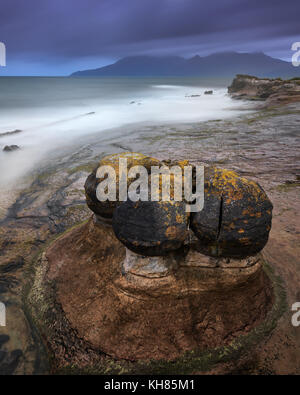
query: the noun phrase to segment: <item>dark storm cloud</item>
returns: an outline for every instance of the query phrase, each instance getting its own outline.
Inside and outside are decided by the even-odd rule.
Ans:
[[[117,58],[124,55],[148,53],[156,54],[169,53],[186,55],[232,49],[237,50],[256,50],[268,52],[276,51],[284,57],[286,52],[290,50],[289,42],[299,34],[299,22],[300,4],[298,0],[149,0],[1,0],[0,11],[0,41],[5,42],[9,55],[13,58],[22,58],[22,60],[56,62],[78,59],[86,57]]]

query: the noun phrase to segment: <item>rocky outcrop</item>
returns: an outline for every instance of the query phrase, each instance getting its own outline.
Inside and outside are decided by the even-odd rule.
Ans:
[[[5,146],[3,149],[4,152],[10,152],[15,151],[20,149],[21,148],[17,145],[11,145],[9,146]]]
[[[243,99],[255,101],[256,100],[261,100],[265,101],[263,106],[268,107],[300,101],[300,78],[295,78],[288,80],[283,80],[279,78],[275,79],[264,78],[260,78],[253,76],[238,74],[234,79],[232,83],[228,88],[228,93],[235,99]]]
[[[55,304],[48,307],[52,312],[56,309],[55,305],[60,305],[70,326],[55,325],[56,331],[48,343],[60,364],[67,363],[63,356],[61,338],[68,339],[75,330],[78,340],[74,339],[72,349],[68,349],[68,361],[88,361],[91,357],[86,350],[91,349],[99,354],[100,361],[104,354],[118,360],[173,360],[188,351],[212,348],[227,344],[240,335],[248,332],[262,321],[271,307],[273,298],[269,280],[262,269],[262,261],[259,256],[249,260],[230,261],[219,264],[217,258],[209,258],[191,249],[188,254],[183,253],[171,254],[165,257],[143,257],[125,249],[115,236],[111,227],[91,220],[87,223],[73,230],[58,240],[48,248],[41,263],[41,272],[40,285],[48,296],[54,293]],[[38,304],[40,311],[47,311],[47,306]]]
[[[236,173],[209,168],[206,186],[205,195],[216,195],[217,204],[208,205],[203,208],[211,213],[212,222],[217,224],[216,233],[224,232],[228,237],[221,242],[227,253],[211,253],[209,248],[201,252],[198,247],[205,244],[201,232],[206,219],[194,218],[195,234],[189,229],[190,215],[186,212],[184,201],[119,201],[114,207],[106,206],[111,210],[112,224],[103,221],[103,208],[93,196],[93,204],[88,200],[95,192],[96,183],[100,181],[94,171],[86,185],[87,202],[94,213],[88,222],[73,229],[52,243],[44,252],[38,264],[38,271],[31,299],[37,311],[39,321],[48,327],[54,328],[46,335],[51,351],[61,366],[66,363],[65,348],[69,349],[67,357],[68,362],[80,364],[110,363],[109,357],[119,361],[172,360],[182,357],[187,352],[197,352],[229,344],[237,337],[248,332],[263,321],[272,305],[273,295],[271,284],[263,268],[263,260],[258,253],[265,243],[256,246],[251,229],[257,228],[259,239],[264,231],[268,234],[271,212],[266,216],[259,211],[269,208],[263,204],[269,200],[258,185],[239,177]],[[99,163],[114,166],[118,177],[118,159],[125,156],[132,161],[131,165],[139,163],[149,167],[158,160],[135,153],[126,153],[106,157]],[[224,224],[235,222],[233,227],[220,227],[220,205],[223,210]],[[243,229],[249,238],[248,243],[240,242],[239,229]],[[243,215],[236,206],[241,206],[241,211],[249,206],[251,212]],[[216,235],[209,235],[209,244],[214,244]],[[189,161],[176,162],[182,166]],[[48,295],[42,303],[41,295]],[[240,221],[249,221],[250,229],[245,223]],[[255,217],[252,222],[252,208]],[[254,200],[258,208],[254,210]],[[255,247],[250,252],[249,245]]]

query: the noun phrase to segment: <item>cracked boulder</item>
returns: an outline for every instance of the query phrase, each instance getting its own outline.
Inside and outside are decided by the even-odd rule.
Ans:
[[[273,207],[268,197],[260,185],[255,182],[239,176],[236,172],[211,167],[205,169],[205,175],[204,208],[199,212],[191,214],[191,227],[198,239],[197,247],[200,252],[215,257],[242,258],[255,255],[264,247],[268,240],[268,236],[271,228],[272,212]]]

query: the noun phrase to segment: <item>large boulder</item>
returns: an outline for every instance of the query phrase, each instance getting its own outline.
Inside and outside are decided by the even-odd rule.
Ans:
[[[198,247],[199,251],[205,254],[216,257],[242,258],[257,254],[267,243],[269,232],[271,228],[272,210],[272,204],[264,191],[258,184],[243,177],[241,177],[235,172],[212,167],[205,169],[205,185],[204,206],[203,210],[191,215],[191,227],[198,238]]]
[[[109,155],[101,159],[97,166],[88,177],[85,183],[85,191],[87,206],[97,215],[106,218],[112,218],[114,210],[117,206],[119,201],[119,192],[118,188],[119,184],[119,158],[127,158],[127,170],[134,166],[139,165],[144,166],[150,174],[151,166],[160,166],[160,160],[138,153],[130,152],[125,152],[125,153]],[[96,194],[99,183],[105,179],[103,178],[97,178],[97,171],[100,166],[108,166],[112,166],[116,174],[116,182],[117,192],[115,201],[99,201]]]
[[[116,236],[124,245],[132,251],[139,254],[149,256],[156,256],[165,255],[170,252],[178,249],[182,246],[185,239],[186,240],[189,215],[186,211],[186,206],[184,202],[164,201],[153,202],[151,201],[139,201],[135,202],[128,200],[117,207],[113,216],[112,226]]]

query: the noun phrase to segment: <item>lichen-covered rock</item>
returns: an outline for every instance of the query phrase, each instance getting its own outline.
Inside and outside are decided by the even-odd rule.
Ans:
[[[134,252],[142,255],[151,256],[157,256],[164,255],[181,247],[187,235],[187,228],[189,215],[186,211],[185,202],[163,201],[154,202],[150,201],[140,201],[134,202],[129,200],[119,205],[114,212],[112,224],[115,234],[120,241],[127,247]]]
[[[85,184],[85,189],[86,201],[89,208],[97,215],[106,218],[111,218],[114,210],[118,204],[119,196],[119,192],[118,188],[119,184],[119,158],[127,158],[127,170],[134,166],[139,165],[144,166],[149,173],[152,166],[160,166],[160,160],[139,153],[129,152],[125,152],[125,153],[109,155],[101,159],[98,165],[88,177]],[[96,193],[98,184],[104,180],[104,178],[96,178],[97,169],[101,166],[108,166],[106,165],[112,166],[115,171],[116,175],[116,186],[117,188],[116,201],[111,201],[107,200],[102,202],[97,199]],[[132,180],[130,180],[129,185]]]
[[[202,211],[191,214],[191,228],[195,233],[199,240],[198,247],[199,251],[208,255],[218,257],[241,258],[254,255],[260,251],[267,243],[269,232],[271,228],[272,210],[272,204],[263,190],[258,184],[243,177],[239,177],[235,172],[211,167],[205,169],[205,188],[204,207]]]

